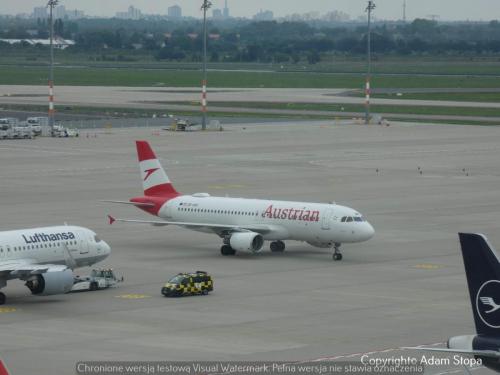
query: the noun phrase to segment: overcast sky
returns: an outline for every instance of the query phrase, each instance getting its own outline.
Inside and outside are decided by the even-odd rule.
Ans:
[[[275,17],[280,17],[294,13],[318,12],[323,13],[334,10],[346,12],[354,18],[363,14],[367,1],[361,0],[238,0],[227,0],[231,16],[251,17],[261,9],[274,11]],[[431,15],[438,15],[441,20],[488,20],[500,18],[500,0],[476,0],[472,1],[460,0],[407,0],[407,19],[427,17]],[[60,0],[61,4],[65,5],[67,9],[77,9],[84,10],[87,15],[113,16],[117,11],[124,11],[131,5],[137,7],[144,13],[166,14],[166,9],[170,6],[176,4],[182,6],[183,15],[201,17],[200,6],[203,0]],[[32,13],[33,7],[46,5],[47,1],[33,0],[22,0],[18,1],[6,0],[0,0],[0,14]],[[402,19],[403,0],[375,0],[376,5],[375,16],[382,19]],[[213,6],[220,9],[224,6],[224,0],[212,0]]]

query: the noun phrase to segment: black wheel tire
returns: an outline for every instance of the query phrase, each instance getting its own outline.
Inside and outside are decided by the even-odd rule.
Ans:
[[[0,293],[0,305],[4,305],[6,302],[6,297],[4,293]]]
[[[234,254],[237,252],[228,245],[223,245],[221,248],[221,254],[224,256],[236,255]]]
[[[90,284],[90,291],[95,291],[99,288],[98,287],[97,283],[94,282]]]
[[[279,246],[279,250],[280,252],[284,252],[285,250],[285,243],[282,241],[278,241]]]
[[[206,289],[204,290],[202,290],[201,294],[204,295],[208,295],[209,291]]]
[[[341,253],[334,253],[333,258],[334,261],[341,261],[343,257]]]
[[[271,252],[283,252],[285,249],[285,243],[282,241],[273,241],[275,242],[271,242],[270,247]]]

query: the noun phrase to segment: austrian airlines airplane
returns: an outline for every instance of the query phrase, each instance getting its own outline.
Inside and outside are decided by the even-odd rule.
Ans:
[[[93,231],[82,227],[72,226],[57,226],[51,227],[6,231],[0,232],[0,289],[6,286],[8,280],[19,279],[26,281],[26,285],[34,295],[46,295],[63,294],[69,291],[73,285],[73,276],[72,269],[92,265],[106,258],[111,252],[109,245],[98,237]],[[0,306],[6,302],[6,295],[0,292]]]
[[[285,248],[284,240],[304,241],[315,247],[333,248],[333,260],[341,260],[340,244],[366,241],[374,235],[374,229],[360,213],[348,207],[332,204],[250,199],[222,197],[212,197],[207,193],[198,193],[191,195],[182,195],[176,191],[147,141],[136,141],[144,196],[133,198],[128,202],[120,201],[107,201],[109,202],[131,204],[164,220],[158,221],[116,219],[110,216],[110,225],[115,221],[146,223],[157,225],[176,225],[202,232],[217,234],[223,240],[222,255],[234,255],[236,251],[257,252],[261,250],[265,240],[271,241],[270,250],[274,252],[283,252]]]

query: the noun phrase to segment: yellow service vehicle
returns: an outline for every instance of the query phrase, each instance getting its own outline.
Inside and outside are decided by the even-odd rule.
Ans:
[[[190,295],[196,295],[200,294],[205,295],[213,290],[213,281],[211,276],[207,272],[201,271],[197,271],[194,273],[180,273],[168,281],[163,287],[161,291],[164,296],[169,297],[176,297]]]

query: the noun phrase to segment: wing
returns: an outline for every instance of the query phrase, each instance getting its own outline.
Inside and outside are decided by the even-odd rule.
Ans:
[[[116,221],[133,223],[150,224],[156,226],[162,226],[175,225],[184,227],[190,229],[200,229],[204,228],[212,230],[215,233],[219,233],[227,231],[234,232],[255,232],[263,235],[268,234],[278,229],[273,226],[260,224],[238,225],[219,224],[207,223],[179,222],[163,221],[140,220],[126,219],[118,219],[108,215],[109,223],[112,224]]]
[[[0,262],[0,278],[8,279],[17,278],[22,278],[33,275],[40,274],[47,272],[52,272],[63,271],[69,268],[65,265],[43,264],[37,264],[34,260],[30,259],[18,259],[16,260],[8,261],[4,261]]]
[[[426,351],[430,351],[448,353],[452,353],[465,354],[477,356],[487,357],[500,359],[500,352],[491,350],[466,350],[442,348],[417,347],[403,347],[403,349],[408,349]]]

